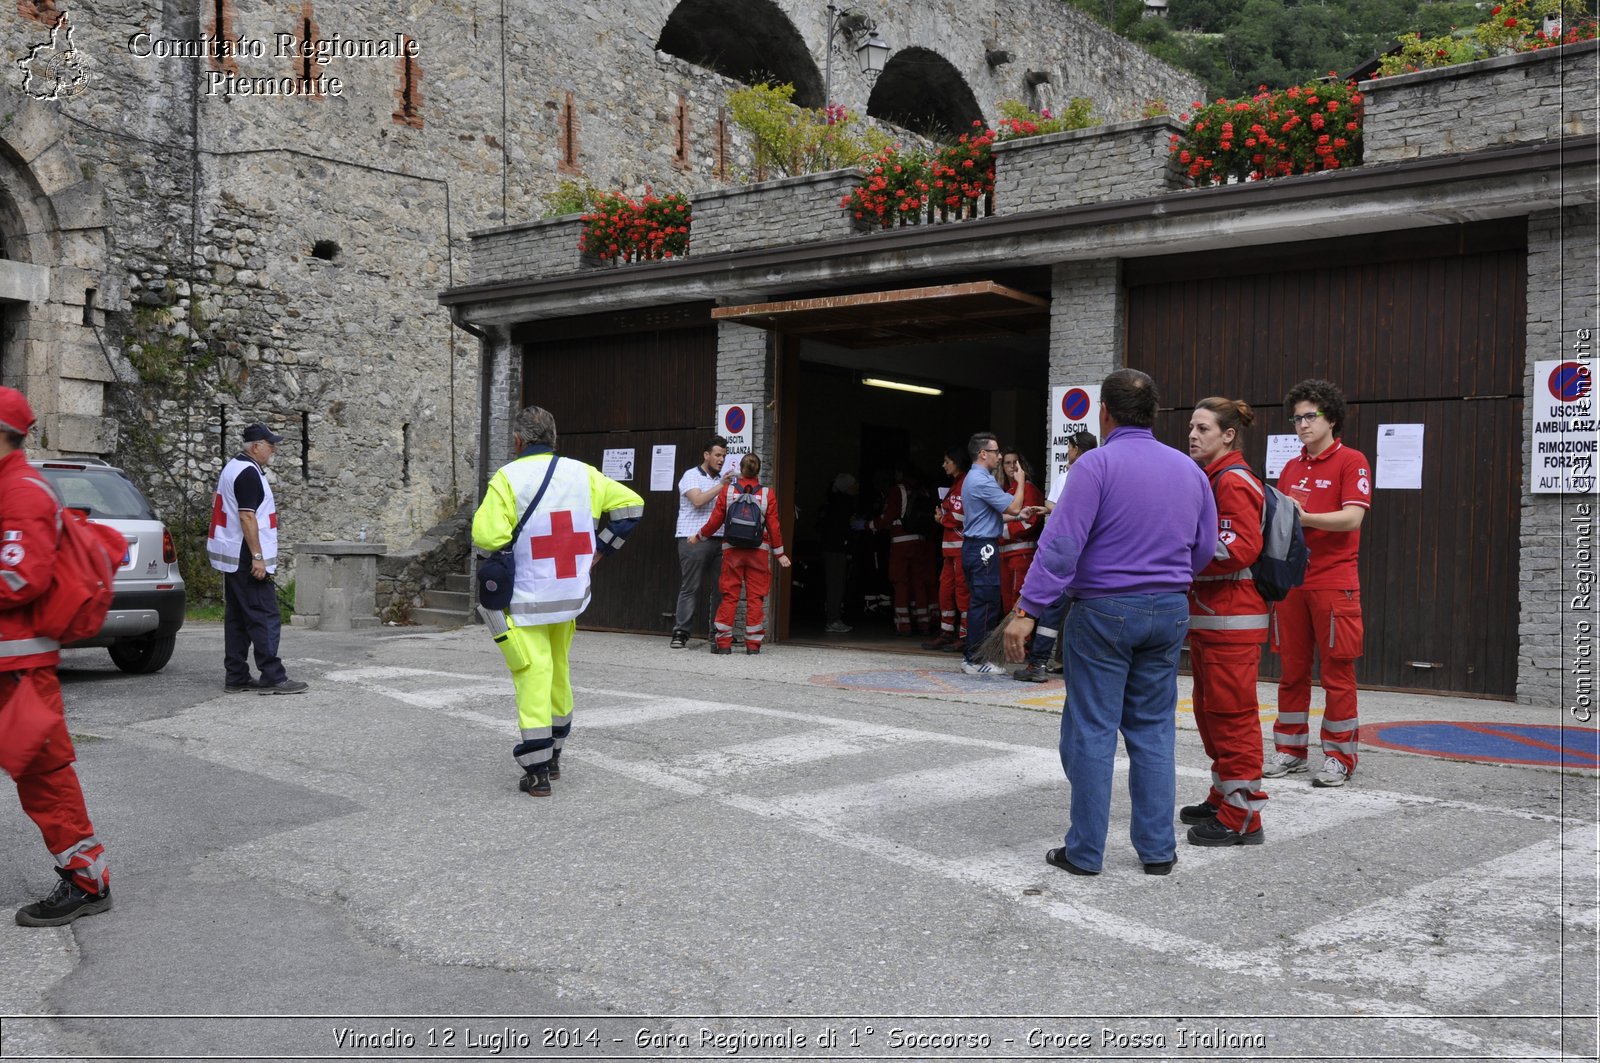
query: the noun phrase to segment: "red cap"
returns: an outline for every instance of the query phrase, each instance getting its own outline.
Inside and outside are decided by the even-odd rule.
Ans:
[[[26,435],[36,421],[30,405],[22,393],[12,388],[0,386],[0,430]]]

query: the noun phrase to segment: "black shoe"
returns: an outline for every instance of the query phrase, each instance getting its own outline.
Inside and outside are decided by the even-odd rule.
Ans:
[[[1051,661],[1046,667],[1047,672],[1051,674],[1064,674],[1064,667],[1059,661]]]
[[[286,680],[274,685],[258,684],[258,693],[263,695],[274,694],[296,694],[304,692],[308,689],[308,684],[303,681]]]
[[[81,917],[110,910],[113,906],[109,886],[100,894],[87,893],[63,876],[48,898],[20,908],[15,915],[16,924],[23,926],[44,927],[65,925]]]
[[[1207,801],[1201,803],[1181,807],[1179,815],[1180,821],[1187,824],[1201,824],[1214,820],[1219,812],[1217,807]]]
[[[519,789],[533,797],[547,797],[552,795],[551,779],[552,775],[547,764],[536,769],[526,771],[519,783]]]
[[[1176,856],[1171,860],[1163,862],[1148,863],[1144,863],[1143,867],[1145,875],[1166,876],[1170,874],[1176,862]]]
[[[713,644],[710,649],[710,653],[717,655],[732,655],[732,650],[731,646],[727,647],[723,647]]]
[[[260,689],[258,685],[253,679],[244,683],[238,684],[231,683],[225,684],[224,691],[230,694],[256,692]]]
[[[1264,843],[1264,828],[1258,827],[1255,831],[1244,833],[1234,831],[1224,826],[1219,820],[1212,819],[1191,827],[1187,833],[1189,843],[1197,846],[1216,847],[1239,845],[1259,845]]]
[[[1049,849],[1045,855],[1045,861],[1053,866],[1066,871],[1071,874],[1081,876],[1098,876],[1100,872],[1083,869],[1071,863],[1066,857],[1064,848]]]
[[[675,631],[672,635],[670,643],[670,648],[675,649],[681,649],[686,647],[689,636],[687,632],[679,631]]]
[[[553,751],[551,760],[549,766],[548,776],[551,781],[558,781],[560,778],[560,764],[561,750]]]
[[[952,635],[941,634],[931,640],[921,643],[921,648],[925,650],[936,651],[945,650],[954,640]]]
[[[761,649],[761,645],[752,645],[747,643],[746,646],[745,651],[747,655],[755,655],[760,653]]]
[[[1013,671],[1012,678],[1018,681],[1034,683],[1045,683],[1048,679],[1043,664],[1030,662],[1023,667]]]

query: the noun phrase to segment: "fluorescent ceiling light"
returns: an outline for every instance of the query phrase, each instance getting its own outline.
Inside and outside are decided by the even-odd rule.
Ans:
[[[862,376],[861,381],[864,385],[884,388],[931,396],[939,396],[943,395],[943,389],[870,376]]]

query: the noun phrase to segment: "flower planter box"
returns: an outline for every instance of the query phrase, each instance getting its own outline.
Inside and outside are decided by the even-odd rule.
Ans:
[[[480,284],[508,280],[535,279],[575,272],[581,268],[599,265],[595,260],[581,261],[578,243],[583,229],[582,214],[574,214],[469,233],[471,246],[471,283]]]
[[[1364,159],[1369,164],[1460,153],[1513,144],[1557,140],[1563,137],[1588,135],[1596,132],[1598,40],[1373,80],[1360,86],[1365,94]]]
[[[1186,128],[1174,116],[1161,117],[999,142],[993,146],[996,173],[994,213],[1006,216],[1085,203],[1137,198],[1187,186],[1187,181],[1169,156],[1171,137]]]
[[[863,179],[859,169],[846,169],[748,184],[697,194],[693,198],[693,253],[702,255],[839,239],[859,231],[859,224],[851,213],[840,208],[839,201]]]

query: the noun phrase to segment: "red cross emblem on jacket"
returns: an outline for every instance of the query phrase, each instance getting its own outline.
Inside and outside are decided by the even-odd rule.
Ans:
[[[549,535],[535,535],[530,538],[531,556],[535,559],[553,559],[556,563],[556,579],[574,578],[578,573],[577,561],[579,557],[593,554],[593,547],[589,534],[574,530],[572,514],[567,511],[558,511],[551,515],[551,531]]]

